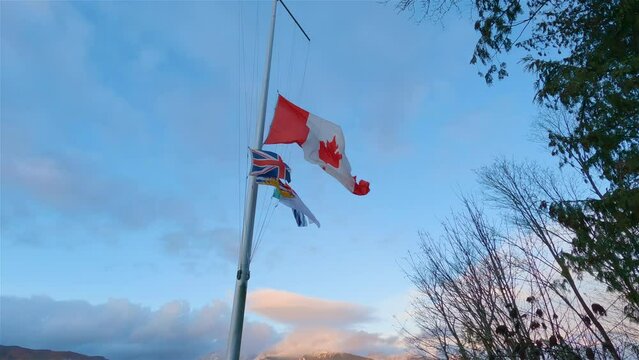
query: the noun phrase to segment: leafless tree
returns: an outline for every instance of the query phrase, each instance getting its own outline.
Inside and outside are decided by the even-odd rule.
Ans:
[[[571,233],[551,219],[545,204],[577,191],[568,184],[559,184],[552,175],[531,165],[518,165],[503,160],[478,172],[490,204],[497,205],[505,221],[498,227],[488,223],[485,213],[472,200],[464,199],[464,212],[454,215],[444,223],[442,237],[436,240],[427,234],[421,234],[421,251],[411,256],[408,274],[420,293],[414,300],[413,315],[417,329],[407,336],[422,356],[427,358],[466,359],[638,359],[637,346],[639,339],[637,324],[627,319],[619,305],[619,297],[604,291],[605,287],[593,278],[583,278],[582,274],[574,274],[563,259],[563,250],[570,247]]]

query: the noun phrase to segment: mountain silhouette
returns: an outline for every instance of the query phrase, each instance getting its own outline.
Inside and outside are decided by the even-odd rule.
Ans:
[[[89,356],[73,352],[67,351],[37,350],[30,349],[17,346],[8,346],[0,345],[0,359],[5,360],[108,360],[104,357],[100,356]]]

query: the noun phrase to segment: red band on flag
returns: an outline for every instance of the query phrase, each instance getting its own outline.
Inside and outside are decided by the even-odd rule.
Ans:
[[[301,146],[306,140],[308,136],[309,130],[307,126],[307,120],[309,116],[309,112],[295,105],[280,95],[279,95],[271,127],[267,138],[264,144],[271,144],[286,143],[284,144],[296,143]]]
[[[370,190],[369,186],[370,184],[369,182],[364,180],[360,180],[358,184],[357,180],[355,175],[353,178],[355,182],[353,193],[356,195],[364,195],[368,194]]]

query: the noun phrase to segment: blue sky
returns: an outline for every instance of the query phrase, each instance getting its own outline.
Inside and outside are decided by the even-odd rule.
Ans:
[[[246,149],[252,143],[259,87],[262,78],[270,2],[1,2],[1,206],[2,210],[0,344],[79,351],[119,359],[152,358],[193,359],[211,352],[224,353],[235,273],[247,166]],[[289,6],[311,37],[309,44],[280,6],[278,14],[266,130],[278,91],[298,105],[343,127],[353,174],[372,183],[370,195],[356,198],[320,169],[304,161],[302,151],[292,144],[267,147],[282,154],[292,169],[293,186],[323,225],[297,229],[289,210],[268,199],[270,190],[260,191],[256,221],[261,240],[252,264],[245,354],[326,350],[388,355],[404,352],[396,329],[403,319],[412,289],[402,270],[407,252],[417,250],[418,230],[437,232],[440,221],[459,205],[459,194],[478,191],[473,171],[499,157],[549,161],[543,145],[531,141],[531,125],[536,113],[531,75],[522,72],[515,57],[508,57],[511,77],[488,88],[469,61],[476,37],[468,13],[448,17],[442,24],[417,23],[388,4],[373,2],[308,2],[290,2]]]

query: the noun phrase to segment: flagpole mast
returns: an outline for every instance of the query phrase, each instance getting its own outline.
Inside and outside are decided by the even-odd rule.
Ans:
[[[258,186],[255,180],[255,176],[249,176],[248,187],[245,201],[244,218],[237,273],[236,278],[236,283],[229,336],[227,355],[227,360],[239,360],[248,282],[250,275],[249,267],[250,263],[254,223],[257,193]],[[267,48],[265,70],[259,114],[257,118],[255,137],[253,145],[254,149],[261,150],[263,143],[263,138],[270,74],[271,63],[277,5],[277,0],[273,0],[269,40]]]

